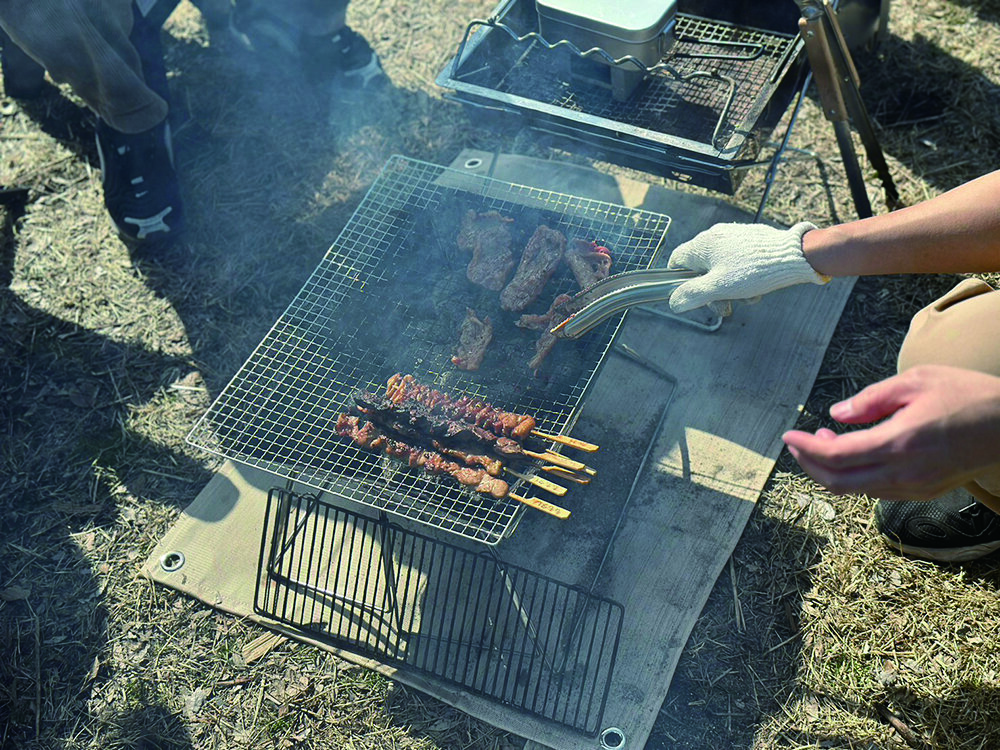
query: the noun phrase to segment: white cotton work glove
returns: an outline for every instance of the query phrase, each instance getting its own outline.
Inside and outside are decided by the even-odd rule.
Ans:
[[[823,284],[829,281],[829,277],[817,273],[807,261],[802,250],[802,239],[805,233],[817,227],[813,223],[801,222],[788,229],[780,229],[761,224],[742,223],[720,223],[702,232],[673,251],[668,264],[668,268],[686,268],[704,274],[678,286],[671,295],[669,303],[673,313],[682,313],[706,305],[718,310],[729,309],[732,300],[750,300],[782,288],[803,283]]]

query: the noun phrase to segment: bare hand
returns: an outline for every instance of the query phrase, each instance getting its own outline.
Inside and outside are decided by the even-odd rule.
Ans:
[[[808,474],[835,493],[865,493],[888,500],[929,500],[972,480],[1000,464],[1000,378],[975,371],[936,365],[924,365],[871,385],[852,398],[831,406],[830,415],[843,424],[865,424],[885,420],[870,428],[839,434],[825,428],[813,433],[792,430],[782,436],[791,453]]]

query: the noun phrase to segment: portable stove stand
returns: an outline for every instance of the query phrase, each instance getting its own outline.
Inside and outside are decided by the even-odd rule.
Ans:
[[[290,483],[269,491],[261,542],[254,610],[353,652],[373,656],[383,663],[421,673],[501,703],[596,736],[606,704],[624,616],[621,604],[595,596],[592,589],[568,585],[502,560],[494,546],[479,554],[391,523],[384,510],[374,519],[323,500],[320,494],[297,494]]]
[[[802,15],[799,25],[826,118],[832,122],[855,206],[860,218],[871,217],[872,210],[848,125],[854,122],[870,162],[878,174],[883,186],[887,205],[892,211],[899,206],[899,196],[859,91],[860,80],[838,21],[829,0],[799,0]],[[803,92],[808,86],[808,78],[803,86]]]
[[[858,216],[872,215],[848,123],[856,125],[867,153],[881,180],[891,209],[899,199],[859,91],[859,81],[835,9],[846,5],[870,27],[871,15],[867,0],[796,0],[800,13],[796,29],[795,16],[775,7],[761,8],[760,29],[711,17],[710,0],[684,2],[662,60],[651,67],[630,54],[617,58],[599,46],[583,49],[567,39],[546,39],[530,29],[536,22],[534,0],[504,0],[489,18],[469,22],[456,54],[437,78],[449,99],[479,108],[527,117],[531,128],[563,140],[587,144],[605,160],[732,195],[748,168],[769,167],[755,220],[760,219],[810,82],[815,77],[826,116],[833,124]],[[562,76],[567,56],[580,62],[615,69],[639,68],[647,82],[627,98],[602,93],[601,85],[588,88],[583,76]],[[758,159],[759,149],[797,95],[785,135],[770,158]],[[875,42],[885,33],[889,0],[881,0]],[[732,4],[718,13],[741,19],[748,15]]]

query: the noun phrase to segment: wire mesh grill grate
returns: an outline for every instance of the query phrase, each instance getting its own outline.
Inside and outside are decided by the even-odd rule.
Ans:
[[[491,501],[444,480],[415,473],[356,446],[335,434],[336,415],[350,410],[357,389],[381,390],[390,375],[406,371],[448,393],[473,395],[508,410],[532,414],[543,432],[559,433],[571,429],[582,397],[610,346],[622,318],[611,321],[578,342],[561,341],[536,378],[528,367],[537,334],[514,326],[516,316],[499,310],[495,293],[473,285],[464,277],[468,259],[454,242],[465,210],[495,211],[512,218],[517,250],[543,222],[570,238],[597,240],[612,249],[615,272],[649,267],[661,248],[670,219],[664,215],[504,182],[397,156],[389,161],[333,245],[292,302],[188,436],[190,443],[225,457],[351,500],[492,545],[511,532],[522,509],[514,500]],[[469,306],[494,314],[495,339],[477,372],[458,371],[451,362],[460,322]],[[532,312],[545,311],[556,294],[580,288],[565,266],[553,276]],[[515,482],[519,494],[531,494]]]
[[[356,652],[375,656],[385,663],[421,672],[512,707],[594,735],[600,729],[625,614],[620,604],[505,562],[492,553],[476,553],[324,503],[316,498],[275,489],[269,494],[255,596],[255,611]]]
[[[680,80],[663,71],[652,77],[628,101],[616,101],[607,89],[582,83],[569,74],[572,52],[565,49],[548,50],[537,41],[518,43],[506,34],[490,31],[496,38],[491,46],[484,44],[470,54],[455,78],[461,89],[488,96],[490,91],[513,97],[525,104],[533,102],[554,107],[571,121],[576,113],[593,117],[602,127],[614,132],[616,124],[638,128],[641,136],[659,142],[665,136],[682,139],[730,154],[740,151],[769,100],[796,45],[797,36],[730,24],[687,14],[678,14],[673,43],[663,60],[682,77],[699,72],[715,73],[736,82],[731,103],[726,111],[731,89],[723,79],[703,78]],[[497,64],[498,49],[512,48],[507,65]],[[521,55],[512,53],[518,46],[525,48]]]

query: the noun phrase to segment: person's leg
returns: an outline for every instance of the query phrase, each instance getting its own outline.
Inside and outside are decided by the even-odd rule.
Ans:
[[[314,81],[332,80],[352,89],[370,89],[383,83],[386,79],[377,56],[365,39],[346,24],[346,12],[350,0],[237,0],[233,21],[234,28],[249,46],[255,46],[255,40],[261,40],[299,59],[307,75]]]
[[[139,55],[129,38],[133,25],[132,0],[4,0],[0,5],[0,25],[18,47],[44,67],[56,82],[69,84],[77,95],[103,120],[118,131],[133,134],[151,129],[165,119],[168,109],[167,102],[146,84]]]
[[[957,561],[977,558],[1000,548],[1000,469],[986,473],[961,489],[929,502],[909,501],[880,501],[876,508],[876,522],[880,530],[893,545],[911,554],[942,561]],[[902,372],[920,364],[942,364],[965,368],[1000,376],[1000,293],[978,279],[967,279],[914,316],[898,357],[898,371]]]
[[[105,204],[123,239],[134,241],[172,239],[182,224],[180,196],[173,164],[171,138],[167,118],[168,108],[166,78],[159,42],[159,28],[144,22],[132,0],[5,0],[0,3],[0,25],[20,49],[47,69],[54,80],[69,84],[77,95],[97,114],[96,137],[100,157]]]

